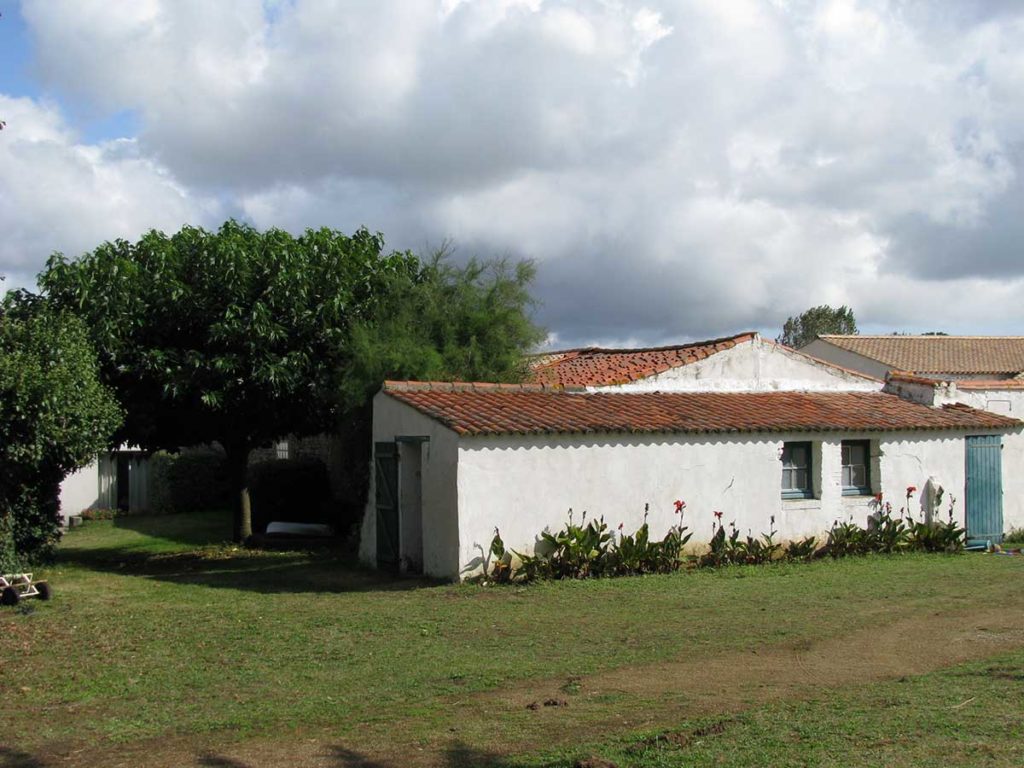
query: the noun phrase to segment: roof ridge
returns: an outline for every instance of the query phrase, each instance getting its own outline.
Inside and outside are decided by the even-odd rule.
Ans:
[[[586,391],[585,387],[579,386],[537,383],[511,383],[455,381],[384,380],[382,391],[389,392],[418,392],[423,391],[446,392],[520,392],[547,393],[564,392],[573,393]]]
[[[1004,340],[1008,339],[1019,340],[1024,339],[1024,335],[956,335],[950,334],[946,335],[926,334],[819,334],[818,338],[827,339],[831,338],[842,339],[897,339],[918,340],[922,339],[949,340],[965,339],[970,340]]]
[[[758,335],[758,331],[745,331],[732,335],[719,338],[658,346],[617,348],[593,346],[571,348],[534,353],[530,357],[544,357],[552,355],[575,353],[579,354],[590,353],[624,354],[650,352],[657,352],[674,350],[700,346],[707,346],[749,337],[753,339]],[[550,364],[546,362],[543,366]]]

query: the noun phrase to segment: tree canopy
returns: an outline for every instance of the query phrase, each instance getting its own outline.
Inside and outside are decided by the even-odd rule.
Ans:
[[[0,306],[0,467],[0,572],[45,556],[59,536],[58,486],[67,474],[90,463],[103,448],[120,422],[121,413],[111,392],[100,383],[96,359],[83,322],[71,315],[49,311],[45,305],[21,293],[11,293]]]
[[[391,278],[378,315],[355,323],[351,338],[351,356],[342,374],[341,391],[349,407],[364,405],[385,379],[453,380],[503,382],[520,381],[527,373],[525,354],[544,340],[545,332],[531,321],[530,311],[534,303],[529,291],[536,269],[530,261],[511,262],[506,259],[486,261],[471,259],[463,266],[454,266],[445,247],[422,260],[414,272],[397,273]]]
[[[152,230],[135,243],[120,240],[107,242],[74,262],[55,253],[38,280],[44,295],[58,308],[79,314],[88,326],[100,358],[102,377],[114,388],[127,416],[115,439],[155,450],[216,442],[223,446],[238,494],[236,538],[250,535],[245,478],[249,450],[287,434],[310,434],[329,430],[337,416],[336,374],[345,359],[352,324],[374,316],[391,278],[417,270],[417,260],[409,254],[384,253],[383,236],[361,229],[350,237],[329,229],[309,230],[297,237],[278,229],[263,231],[229,220],[216,233],[189,226],[170,236]]]
[[[107,242],[75,261],[56,253],[38,279],[44,295],[56,308],[75,312],[85,320],[99,353],[102,376],[115,390],[127,416],[115,439],[155,450],[215,442],[224,447],[237,491],[236,538],[251,534],[245,478],[249,450],[287,435],[306,435],[337,430],[353,438],[347,459],[356,479],[365,473],[369,398],[386,377],[481,378],[505,380],[522,375],[523,353],[543,336],[529,320],[531,265],[471,261],[465,268],[453,266],[441,255],[422,261],[408,252],[385,253],[383,237],[362,229],[350,236],[328,229],[308,230],[298,238],[276,228],[263,232],[231,220],[214,233],[189,226],[170,236],[153,230],[136,242]]]
[[[845,305],[835,308],[828,305],[821,305],[809,309],[797,316],[788,318],[783,327],[782,332],[775,340],[780,343],[798,349],[812,342],[817,336],[825,334],[837,334],[844,335],[857,334],[858,330],[852,309]]]

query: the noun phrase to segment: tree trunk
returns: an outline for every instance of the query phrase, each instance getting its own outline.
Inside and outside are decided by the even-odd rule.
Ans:
[[[250,447],[244,444],[225,446],[226,454],[226,462],[229,470],[234,498],[233,513],[233,538],[235,542],[246,543],[252,538],[252,528],[251,505],[248,484],[248,458]]]

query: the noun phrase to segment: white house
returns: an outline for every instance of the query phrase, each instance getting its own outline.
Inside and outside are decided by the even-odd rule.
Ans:
[[[374,477],[362,531],[361,558],[384,567],[405,567],[443,578],[460,579],[478,572],[496,527],[509,547],[529,552],[541,530],[562,527],[570,508],[636,529],[649,503],[652,534],[661,536],[675,521],[673,501],[685,499],[694,543],[709,540],[714,510],[756,536],[774,523],[782,539],[822,534],[837,520],[852,518],[864,525],[878,492],[899,506],[909,485],[921,489],[912,502],[919,506],[925,487],[940,485],[958,499],[957,513],[975,535],[991,534],[967,510],[967,456],[978,454],[985,469],[1002,462],[997,447],[1005,434],[1020,434],[1021,421],[958,404],[933,407],[879,391],[883,382],[817,361],[748,333],[724,340],[646,350],[576,350],[544,356],[534,362],[535,378],[547,383],[513,385],[388,382],[374,400]]]
[[[70,517],[77,515],[86,510],[101,508],[137,511],[147,510],[149,502],[149,465],[148,454],[136,449],[122,448],[115,451],[105,452],[89,465],[72,473],[61,483],[59,495],[60,511],[65,526]]]

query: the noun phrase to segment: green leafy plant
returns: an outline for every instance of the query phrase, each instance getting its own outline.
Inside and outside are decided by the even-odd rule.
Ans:
[[[829,531],[827,542],[827,550],[829,555],[836,559],[849,556],[862,555],[870,551],[868,535],[865,529],[855,524],[852,520],[841,522],[837,520]]]
[[[701,567],[716,567],[743,562],[745,557],[743,545],[739,540],[739,532],[734,523],[730,523],[730,533],[726,535],[726,526],[722,521],[723,513],[715,510],[714,515],[712,538],[709,543],[709,549],[698,561]]]
[[[1024,528],[1011,527],[1004,536],[1003,543],[1015,546],[1024,545]]]
[[[99,382],[97,360],[83,324],[77,318],[56,311],[24,292],[11,292],[0,305],[0,511],[0,573],[48,558],[60,535],[59,484],[71,471],[87,466],[106,445],[109,438],[120,422],[121,414],[110,391]]]
[[[686,562],[684,550],[692,535],[683,523],[685,503],[677,500],[674,512],[680,517],[661,540],[651,540],[648,522],[649,506],[645,505],[644,523],[632,534],[625,534],[621,523],[617,532],[610,530],[603,518],[587,520],[586,511],[578,524],[574,522],[571,508],[567,525],[557,532],[542,531],[532,555],[507,550],[497,529],[491,543],[489,579],[497,582],[518,580],[586,578],[672,572],[680,569]]]
[[[813,558],[817,551],[817,538],[813,536],[788,542],[785,546],[783,553],[784,559],[794,561],[807,561]]]
[[[910,538],[907,526],[901,515],[893,516],[891,503],[878,501],[876,514],[869,518],[869,525],[866,531],[866,551],[888,554],[904,551],[910,543]]]
[[[966,530],[955,521],[955,497],[950,493],[947,518],[944,522],[939,520],[944,493],[944,489],[940,487],[935,494],[930,515],[926,514],[923,520],[916,520],[909,512],[909,499],[916,487],[909,486],[907,490],[908,502],[907,514],[908,540],[910,547],[923,551],[952,553],[962,551],[966,541]]]

